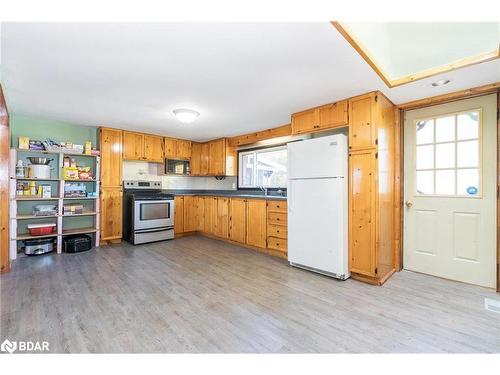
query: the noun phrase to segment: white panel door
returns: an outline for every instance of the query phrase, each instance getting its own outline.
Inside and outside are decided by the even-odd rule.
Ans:
[[[289,181],[288,198],[288,260],[293,263],[313,268],[340,276],[348,277],[347,238],[347,184],[345,180],[340,178],[333,178],[329,179],[313,179],[293,180]]]
[[[404,252],[403,265],[406,269],[473,284],[489,287],[495,287],[496,261],[496,138],[497,131],[496,116],[497,100],[495,94],[411,111],[405,115],[404,144],[405,213],[404,218]]]
[[[288,179],[307,178],[326,178],[346,175],[347,165],[347,137],[341,133],[336,135],[326,136],[313,139],[289,143],[288,146]]]

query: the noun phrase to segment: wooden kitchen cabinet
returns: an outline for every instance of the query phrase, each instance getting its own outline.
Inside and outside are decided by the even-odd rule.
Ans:
[[[177,144],[177,140],[173,138],[164,137],[164,153],[165,157],[176,157]]]
[[[100,235],[102,241],[116,241],[121,240],[122,236],[122,139],[123,135],[121,130],[106,128],[100,128],[98,135],[98,143],[100,150],[100,178],[101,182],[100,189]]]
[[[247,202],[246,230],[247,234],[246,239],[246,244],[262,248],[267,248],[267,233],[266,204],[266,200],[262,199],[248,199]]]
[[[352,152],[350,156],[350,174],[351,178],[350,187],[350,213],[349,217],[350,267],[351,271],[370,276],[375,276],[376,261],[375,214],[375,195],[376,189],[375,185],[376,161],[375,155],[376,151],[370,150]]]
[[[102,187],[122,187],[122,132],[121,130],[106,128],[100,128],[99,131],[98,143],[100,150],[100,179]]]
[[[205,176],[209,174],[209,144],[204,142],[201,146],[200,165],[200,175]]]
[[[215,176],[223,176],[225,173],[224,162],[225,164],[225,144],[224,139],[220,139],[215,141],[209,142],[209,174]]]
[[[162,163],[164,154],[163,149],[163,137],[127,131],[123,131],[123,160],[138,160],[151,162]]]
[[[229,239],[236,242],[242,243],[246,243],[246,222],[247,200],[239,198],[231,198],[229,204]]]
[[[122,208],[123,200],[121,187],[112,187],[110,188],[101,188],[100,222],[100,233],[102,241],[111,240],[120,240],[122,237]]]
[[[394,105],[380,93],[376,92],[350,99],[350,105],[351,113],[350,117],[351,125],[349,136],[350,148],[349,157],[349,261],[351,276],[356,279],[378,285],[382,284],[395,270],[396,235],[395,231],[397,218],[395,214],[396,198],[396,178],[395,147],[396,133]]]
[[[377,131],[373,116],[374,115],[376,102],[375,103],[376,94],[372,93],[358,97],[349,100],[349,105],[350,113],[349,117],[350,121],[349,128],[349,148],[353,150],[364,149],[376,147],[377,143],[376,131]]]
[[[269,200],[267,203],[267,249],[278,252],[281,257],[286,257],[287,253],[287,240],[288,236],[287,227],[287,202],[283,200],[274,200],[276,201]]]
[[[193,142],[191,147],[191,151],[190,168],[191,169],[190,174],[194,176],[198,176],[201,175],[201,160],[202,144],[194,142]]]
[[[188,160],[191,158],[191,154],[192,142],[187,140],[178,139],[166,137],[165,136],[164,141],[165,157],[175,159],[183,159]]]
[[[291,126],[292,128],[292,134],[301,134],[308,133],[341,127],[348,125],[348,100],[328,104],[292,114]]]
[[[189,159],[191,158],[191,154],[192,142],[187,140],[179,140],[181,139],[177,140],[177,154],[179,158],[184,159]]]
[[[184,196],[184,231],[187,232],[197,231],[199,227],[200,218],[199,213],[199,205],[200,201],[199,197],[195,196]]]
[[[319,124],[318,113],[317,109],[313,108],[308,110],[292,114],[291,120],[292,134],[299,134],[308,133],[316,130],[319,128]]]
[[[228,238],[229,224],[229,198],[225,197],[217,197],[217,217],[216,230],[215,235],[222,238],[226,239]]]
[[[174,199],[174,234],[179,234],[184,233],[184,197],[182,196],[175,196]]]
[[[347,99],[339,102],[333,103],[318,107],[318,116],[319,128],[320,130],[346,126],[348,125],[348,103]]]
[[[216,234],[217,214],[217,197],[207,196],[204,202],[204,232],[214,235]]]
[[[150,162],[164,163],[163,137],[159,136],[149,135],[144,135],[144,159]]]
[[[140,133],[133,132],[123,131],[123,160],[144,160],[144,134]]]

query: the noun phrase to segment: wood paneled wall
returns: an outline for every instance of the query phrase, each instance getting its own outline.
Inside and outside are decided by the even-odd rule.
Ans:
[[[9,253],[9,201],[9,146],[10,142],[9,121],[9,116],[2,87],[0,84],[0,272],[8,272],[10,268]]]

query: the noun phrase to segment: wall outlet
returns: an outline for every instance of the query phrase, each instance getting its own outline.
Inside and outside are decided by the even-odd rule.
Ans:
[[[232,189],[236,189],[237,188],[237,184],[236,183],[232,183]]]

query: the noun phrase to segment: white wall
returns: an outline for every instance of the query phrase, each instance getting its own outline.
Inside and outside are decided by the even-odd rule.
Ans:
[[[136,161],[123,161],[123,180],[141,180],[162,181],[162,189],[189,189],[212,190],[236,190],[237,177],[227,177],[220,181],[215,179],[215,177],[196,177],[174,176],[162,176],[158,175],[158,164]]]

